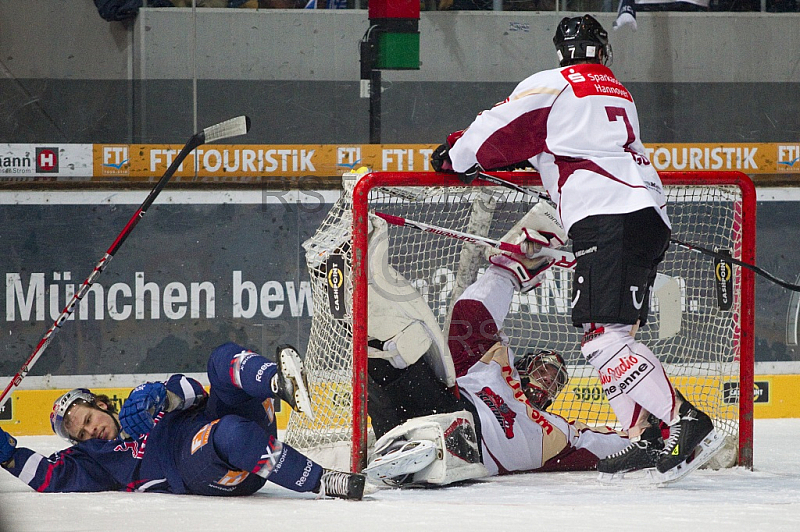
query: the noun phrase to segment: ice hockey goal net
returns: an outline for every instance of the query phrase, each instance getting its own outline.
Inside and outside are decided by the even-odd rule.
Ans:
[[[449,175],[407,172],[379,172],[363,175],[345,174],[340,199],[335,203],[314,236],[304,243],[313,296],[314,311],[306,360],[316,419],[292,413],[284,440],[328,466],[359,470],[365,463],[370,436],[366,405],[367,288],[366,284],[367,212],[373,210],[468,233],[499,239],[537,200],[537,196],[478,181],[467,187]],[[727,436],[730,462],[752,468],[752,393],[738,393],[753,389],[754,278],[750,271],[672,244],[660,269],[665,284],[652,295],[650,322],[637,334],[660,358],[672,380],[690,401],[713,417],[717,430]],[[580,333],[570,322],[571,283],[569,270],[552,268],[541,286],[528,294],[516,294],[504,329],[517,353],[538,348],[556,349],[565,357],[571,374],[568,386],[550,410],[567,418],[593,425],[616,426],[594,369],[585,363],[580,352]],[[747,176],[737,172],[661,173],[668,199],[668,212],[673,225],[673,237],[753,264],[755,235],[755,189]],[[390,264],[422,293],[445,332],[454,299],[487,265],[482,253],[472,244],[408,228],[389,226]],[[538,174],[519,172],[495,174],[520,186],[543,192]]]

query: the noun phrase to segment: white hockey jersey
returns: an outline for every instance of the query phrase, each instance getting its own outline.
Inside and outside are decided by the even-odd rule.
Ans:
[[[550,196],[557,203],[562,221],[567,232],[575,222],[592,215],[629,213],[648,207],[655,207],[669,226],[661,180],[648,159],[640,137],[638,114],[631,95],[608,68],[599,64],[581,64],[536,73],[518,84],[509,98],[489,110],[482,112],[454,143],[449,152],[455,172],[464,172],[478,162],[487,171],[528,160],[539,173]]]
[[[502,325],[508,312],[514,291],[511,275],[493,265],[461,295],[456,306],[459,311],[459,321],[472,321],[471,329],[475,331],[497,331],[493,345],[487,351],[481,347],[487,345],[484,340],[463,336],[457,344],[469,352],[482,352],[480,360],[471,365],[465,375],[461,374],[456,380],[460,393],[474,405],[480,420],[483,462],[490,474],[494,475],[518,471],[529,471],[539,469],[552,458],[564,457],[565,461],[577,459],[575,455],[567,456],[573,450],[584,449],[599,459],[620,450],[628,445],[628,439],[605,428],[592,429],[580,422],[569,422],[564,418],[534,408],[523,393],[518,372],[513,365],[514,353],[507,346],[507,339],[502,332]],[[565,463],[563,469],[584,469],[592,465],[584,463]],[[487,323],[480,323],[485,319],[493,320],[495,327],[489,327]],[[467,360],[466,354],[458,360]]]
[[[517,370],[510,364],[508,348],[499,343],[486,356],[492,360],[475,364],[466,375],[456,379],[461,393],[474,404],[480,419],[483,463],[491,475],[540,469],[547,461],[576,449],[585,449],[598,458],[602,458],[620,450],[629,445],[627,439],[610,430],[592,429],[581,423],[571,423],[559,416],[535,409],[523,393]]]

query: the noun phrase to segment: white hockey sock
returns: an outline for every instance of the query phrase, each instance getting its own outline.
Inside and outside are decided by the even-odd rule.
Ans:
[[[647,346],[635,340],[629,333],[631,325],[602,325],[602,332],[583,344],[582,353],[589,363],[598,370],[603,390],[618,419],[627,432],[637,421],[640,410],[637,405],[665,421],[671,421],[675,394],[672,386],[659,360]]]

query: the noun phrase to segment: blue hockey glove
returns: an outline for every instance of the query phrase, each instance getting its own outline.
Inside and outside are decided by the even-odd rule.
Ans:
[[[9,461],[12,457],[15,451],[16,444],[16,440],[9,434],[5,432],[1,427],[0,430],[0,464],[3,464]]]
[[[154,416],[165,408],[167,400],[167,390],[165,384],[161,382],[152,382],[142,384],[133,389],[120,410],[119,419],[122,430],[134,439],[150,431],[154,425]]]

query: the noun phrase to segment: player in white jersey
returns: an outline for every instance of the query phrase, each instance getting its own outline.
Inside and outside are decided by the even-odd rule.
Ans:
[[[506,100],[479,115],[467,129],[452,134],[431,156],[434,170],[455,172],[469,182],[483,171],[531,166],[538,171],[572,241],[577,263],[573,279],[572,324],[583,329],[582,354],[599,372],[605,393],[623,429],[631,436],[631,445],[623,452],[600,462],[598,470],[610,474],[652,467],[663,473],[683,465],[710,438],[717,442],[711,419],[691,404],[672,386],[659,360],[648,347],[634,339],[638,328],[646,323],[649,307],[649,296],[659,265],[668,247],[671,232],[661,180],[648,159],[639,136],[638,113],[630,93],[607,66],[612,56],[607,33],[592,16],[564,18],[557,28],[554,42],[561,67],[534,74],[520,83]],[[651,413],[661,421],[664,432],[669,425],[669,439],[664,442],[660,428],[649,422]]]
[[[378,439],[373,457],[365,472],[371,479],[392,483],[443,484],[475,477],[524,471],[593,470],[599,459],[618,452],[630,444],[626,436],[606,428],[591,428],[580,422],[572,422],[545,411],[569,380],[562,356],[552,351],[531,352],[516,358],[502,329],[516,289],[527,291],[538,285],[541,274],[552,265],[552,259],[493,254],[486,272],[467,288],[454,305],[446,348],[436,341],[427,341],[439,330],[437,325],[414,328],[414,324],[435,321],[420,295],[414,293],[421,306],[415,306],[408,294],[393,301],[379,285],[370,295],[369,413]],[[561,245],[567,237],[550,205],[540,201],[503,239],[515,243],[527,240],[539,245]],[[384,251],[374,244],[384,239],[386,221],[374,218],[370,244],[371,261],[383,254],[383,262],[370,262],[370,286],[382,284],[379,275],[389,271],[393,287],[408,282],[390,267]],[[435,373],[429,356],[408,357],[411,336],[424,347],[434,360],[451,359],[455,377],[454,394]],[[385,298],[394,306],[392,316],[374,300]]]

